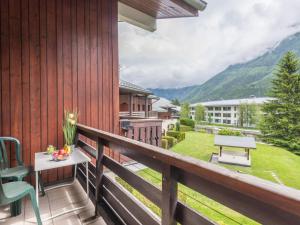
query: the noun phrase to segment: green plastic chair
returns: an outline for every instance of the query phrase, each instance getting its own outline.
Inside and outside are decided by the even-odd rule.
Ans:
[[[35,191],[33,187],[29,184],[27,182],[19,181],[10,182],[3,184],[2,183],[2,179],[0,175],[0,206],[10,204],[14,202],[19,201],[26,196],[29,195],[30,197],[33,209],[34,210],[38,225],[42,225],[42,223],[39,210],[36,199],[35,195]]]
[[[21,158],[21,146],[19,140],[15,138],[9,137],[0,137],[0,169],[1,177],[5,179],[5,178],[10,179],[17,181],[22,181],[25,176],[29,175],[29,168],[24,166],[24,164]],[[17,163],[17,166],[15,167],[10,168],[9,161],[8,162],[7,152],[5,144],[5,142],[13,142],[15,145],[15,151]]]
[[[22,181],[25,176],[29,175],[30,171],[28,167],[25,167],[21,157],[21,146],[19,140],[15,138],[9,137],[0,137],[0,174],[3,180],[4,179],[10,181]],[[5,144],[5,142],[11,142],[15,144],[15,149],[17,164],[17,166],[15,167],[10,168],[10,167],[7,155],[7,150]],[[13,202],[11,205],[11,214],[12,216],[16,216],[20,214],[21,212],[21,201],[16,201],[18,202]]]

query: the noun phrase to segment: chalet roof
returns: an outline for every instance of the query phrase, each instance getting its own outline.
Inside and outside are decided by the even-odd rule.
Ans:
[[[151,95],[152,93],[152,92],[142,87],[127,81],[120,79],[119,84],[120,92],[127,93],[132,93],[146,95]]]
[[[274,98],[266,97],[255,97],[251,98],[237,99],[223,100],[211,101],[205,102],[201,102],[189,105],[192,106],[190,107],[196,106],[200,104],[204,106],[234,106],[246,103],[251,104],[258,104],[256,105],[262,104],[268,101],[273,99]]]
[[[120,21],[129,23],[133,25],[149,31],[154,32],[157,28],[157,19],[173,18],[188,17],[193,17],[198,16],[198,10],[203,11],[206,7],[207,3],[202,0],[119,0],[118,5],[118,20]]]
[[[177,106],[171,103],[172,102],[165,98],[160,98],[160,99],[152,104],[152,110],[158,112],[167,112],[169,108],[170,109],[177,111],[180,111],[180,107]]]

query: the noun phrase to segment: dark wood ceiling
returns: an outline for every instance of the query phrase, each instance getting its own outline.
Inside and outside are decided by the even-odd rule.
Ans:
[[[198,15],[198,10],[184,2],[183,0],[118,0],[121,2],[127,5],[147,14],[153,17],[158,19],[165,18],[189,17],[199,16]]]

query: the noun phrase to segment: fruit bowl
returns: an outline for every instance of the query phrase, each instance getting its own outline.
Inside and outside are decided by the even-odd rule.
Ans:
[[[68,159],[69,155],[64,149],[59,149],[61,150],[55,151],[52,153],[52,160],[55,161],[63,161]]]

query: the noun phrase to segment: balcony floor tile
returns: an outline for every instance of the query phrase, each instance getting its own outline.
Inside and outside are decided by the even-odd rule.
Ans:
[[[94,214],[94,206],[90,200],[87,201],[85,192],[77,181],[71,186],[50,190],[46,192],[46,196],[39,198],[40,204],[40,211],[42,219],[44,219],[57,214],[73,208],[83,206],[81,205],[86,205],[86,207],[77,211],[52,219],[43,223],[43,225],[87,225],[85,224],[94,225],[107,225],[101,217],[93,220],[91,219]],[[32,209],[31,203],[29,198],[25,198],[23,201],[22,210],[22,214],[18,216],[13,218],[9,217],[10,215],[10,206],[0,207],[0,224],[7,225],[29,225],[36,224],[29,221],[35,221],[35,217],[34,213]]]

